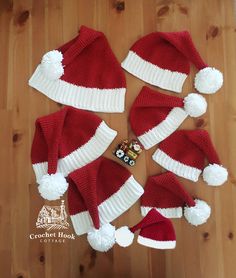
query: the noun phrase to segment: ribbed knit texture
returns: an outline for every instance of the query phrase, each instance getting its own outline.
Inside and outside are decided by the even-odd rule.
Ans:
[[[50,161],[48,165],[48,174],[52,174],[56,173],[57,167],[58,155],[59,143],[60,145],[62,131],[64,124],[65,118],[67,113],[67,109],[62,109],[61,111],[52,114],[48,116],[37,119],[35,124],[36,128],[32,148],[31,159],[32,157],[32,163],[34,163],[34,159],[40,161],[41,158]]]
[[[203,170],[205,164],[205,160],[207,157],[208,162],[212,164],[213,163],[220,164],[220,161],[209,135],[207,131],[203,130],[178,130],[171,135],[165,140],[159,144],[159,149],[173,159],[179,162],[188,166],[194,167],[200,170]]]
[[[113,196],[113,203],[115,203],[116,207],[107,206],[107,211],[102,211],[103,215],[105,213],[107,218],[113,217],[111,221],[114,219],[114,215],[118,216],[126,210],[143,194],[143,190],[141,186],[133,182],[133,190],[131,187],[124,196],[124,193],[122,198],[119,197],[119,191],[131,177],[131,173],[126,168],[115,162],[105,157],[101,157],[91,163],[71,173],[68,178],[69,183],[68,198],[69,215],[83,214],[81,213],[88,211],[92,219],[94,227],[98,229],[100,225],[99,207],[102,203],[104,208],[106,201]],[[83,217],[81,217],[78,226],[87,225],[88,220],[83,221]],[[117,210],[120,214],[113,213]]]
[[[193,198],[189,194],[184,188],[173,173],[169,172],[164,173],[156,176],[149,177],[146,183],[144,193],[141,198],[141,206],[154,208],[161,209],[174,208],[183,207],[187,204],[190,207],[195,205]]]
[[[78,168],[80,168],[82,163],[85,159],[90,162],[102,154],[105,150],[114,138],[116,132],[102,125],[102,120],[96,115],[90,112],[80,110],[70,107],[64,107],[64,108],[56,112],[40,118],[36,120],[34,137],[32,145],[31,155],[31,159],[34,166],[39,168],[42,162],[42,169],[37,171],[42,172],[47,165],[47,172],[50,174],[57,172],[57,168],[65,172],[65,177],[68,173],[67,168],[74,168],[76,163]],[[96,145],[89,148],[95,152],[95,157],[88,152],[87,154],[83,153],[84,157],[78,157],[77,152],[79,155],[79,150],[83,150],[87,143],[94,138],[96,139],[94,143],[100,145],[100,151],[96,151]],[[58,162],[64,159],[70,164],[65,167],[61,162],[59,167]],[[71,160],[74,156],[75,161],[70,161],[67,159],[70,154]],[[98,134],[97,130],[103,134]],[[102,140],[104,144],[99,143]]]
[[[141,90],[139,94],[133,103],[131,108],[129,118],[132,129],[137,137],[143,134],[159,124],[164,120],[165,120],[168,115],[173,108],[177,107],[184,108],[184,103],[182,98],[167,95],[151,89],[145,86]]]
[[[43,73],[39,64],[34,73],[29,81],[29,85],[33,87],[52,99],[60,103],[83,109],[102,112],[123,112],[124,108],[126,85],[125,75],[118,61],[112,51],[106,38],[103,33],[83,26],[81,26],[78,36],[57,49],[63,54],[62,64],[64,67],[64,73],[59,80],[49,80]],[[86,103],[86,95],[88,99]]]
[[[81,26],[78,36],[70,42],[57,49],[61,51],[65,60],[63,59],[62,63],[65,64],[64,75],[60,78],[67,82],[78,86],[82,86],[90,88],[108,89],[119,88],[125,88],[126,84],[125,77],[120,65],[112,51],[106,38],[103,33],[84,26]]]
[[[200,70],[208,66],[202,59],[195,47],[190,35],[186,30],[181,32],[157,32],[151,33],[143,37],[133,44],[126,58],[122,63],[122,67],[132,74],[148,83],[159,87],[177,92],[181,92],[183,83],[190,71],[190,61]]]
[[[161,68],[182,73],[189,74],[190,68],[189,62],[191,61],[197,68],[197,69],[201,69],[207,66],[201,58],[192,41],[191,36],[188,31],[182,31],[180,32],[154,32],[147,35],[142,38],[135,43],[131,48],[132,52],[133,51],[145,60]]]

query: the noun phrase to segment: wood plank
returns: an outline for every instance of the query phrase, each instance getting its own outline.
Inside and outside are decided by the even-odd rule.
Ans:
[[[127,0],[123,1],[113,0],[45,0],[41,1],[27,0],[3,0],[0,4],[0,50],[1,54],[0,75],[0,155],[1,159],[0,166],[1,185],[0,190],[0,261],[1,277],[33,278],[76,277],[114,277],[207,278],[234,278],[236,251],[235,237],[236,233],[236,222],[234,218],[236,210],[236,178],[234,169],[236,161],[236,97],[235,92],[236,50],[235,1],[229,0],[190,1],[184,0]],[[89,246],[85,236],[78,237],[74,240],[67,240],[64,244],[44,243],[37,240],[29,240],[29,233],[40,233],[35,224],[39,211],[44,204],[58,205],[58,202],[46,202],[39,196],[30,160],[30,152],[36,118],[58,110],[63,107],[28,86],[28,80],[44,53],[59,46],[77,35],[80,25],[85,25],[104,32],[117,58],[121,62],[125,57],[131,45],[145,34],[156,31],[177,31],[186,29],[191,33],[195,45],[206,62],[224,72],[224,86],[216,95],[205,95],[208,103],[208,113],[197,119],[189,118],[180,127],[189,129],[203,128],[209,131],[223,164],[229,169],[229,181],[224,186],[216,188],[208,186],[201,180],[196,184],[184,179],[180,179],[184,186],[192,195],[208,201],[212,208],[212,216],[206,224],[199,227],[190,226],[185,219],[177,219],[173,221],[177,237],[177,246],[175,250],[163,251],[143,247],[134,240],[134,244],[126,249],[116,246],[107,253],[94,252]],[[128,122],[129,112],[134,100],[145,83],[125,72],[127,84],[126,109],[122,114],[97,113],[113,128],[118,131],[118,135],[104,155],[117,161],[111,152],[122,139],[135,137]],[[156,146],[141,155],[136,166],[130,170],[138,181],[144,186],[148,176],[160,173],[164,170],[151,159]],[[135,224],[141,219],[139,201],[131,209],[113,222],[116,227]],[[197,69],[192,66],[190,75],[185,83],[182,98],[193,90],[193,79]],[[173,96],[177,94],[148,85],[155,90]],[[74,233],[71,221],[68,233]]]

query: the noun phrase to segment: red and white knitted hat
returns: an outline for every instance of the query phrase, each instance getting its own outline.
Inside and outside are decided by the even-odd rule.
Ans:
[[[194,117],[198,117],[205,113],[207,108],[207,103],[204,97],[195,93],[191,93],[183,99],[178,97],[166,95],[152,90],[148,87],[144,86],[137,97],[132,106],[130,112],[130,121],[131,127],[140,142],[141,142],[145,149],[148,149],[159,143],[175,131],[188,116]]]
[[[141,198],[141,212],[142,216],[146,216],[149,211],[154,208],[158,210],[162,215],[168,218],[181,218],[183,214],[183,207],[185,217],[190,224],[197,226],[201,224],[205,223],[210,216],[211,212],[211,208],[205,201],[197,199],[193,199],[190,195],[184,188],[173,173],[168,172],[155,176],[149,177],[146,184],[144,193]]]
[[[117,132],[108,127],[104,121],[94,114],[90,112],[76,109],[71,107],[65,107],[59,111],[43,117],[36,120],[36,127],[32,145],[31,156],[33,167],[35,173],[39,191],[42,197],[49,200],[55,200],[60,198],[66,190],[68,185],[64,177],[75,170],[84,166],[96,159],[104,153],[115,137]]]
[[[138,230],[140,230],[137,240],[139,244],[149,247],[159,249],[171,249],[175,248],[176,244],[176,237],[173,225],[171,221],[167,218],[160,214],[156,209],[151,209],[148,213],[140,222],[131,228],[125,226],[118,229],[115,232],[116,243],[122,247],[126,247],[132,244],[134,237],[134,233]]]
[[[104,34],[84,26],[81,26],[78,36],[56,50],[50,51],[44,55],[40,63],[29,81],[29,85],[33,87],[55,101],[78,108],[83,109],[101,112],[123,112],[125,99],[126,85],[125,76],[119,63],[114,55]]]
[[[181,32],[170,32],[172,33],[157,32],[151,33],[138,40],[130,49],[127,57],[122,63],[122,67],[135,76],[148,83],[162,88],[176,92],[181,92],[183,84],[190,71],[190,62],[194,64],[199,71],[195,77],[195,88],[200,92],[210,94],[214,93],[222,87],[223,83],[223,76],[221,72],[214,68],[210,67],[203,61],[195,47],[190,35],[186,30]]]
[[[69,183],[68,200],[69,211],[74,228],[77,235],[88,233],[87,237],[90,244],[95,250],[102,251],[106,251],[110,249],[115,242],[114,231],[115,233],[115,228],[110,223],[131,207],[140,197],[144,191],[141,185],[138,183],[127,169],[119,164],[111,160],[104,157],[101,157],[85,166],[69,174],[68,179]]]
[[[159,148],[153,155],[153,160],[155,161],[163,167],[179,176],[196,182],[203,170],[203,180],[209,185],[216,186],[221,185],[227,181],[228,176],[228,172],[221,164],[217,153],[212,143],[209,135],[207,131],[203,130],[177,130],[165,140],[160,143]],[[207,158],[209,165],[205,168],[205,159]]]

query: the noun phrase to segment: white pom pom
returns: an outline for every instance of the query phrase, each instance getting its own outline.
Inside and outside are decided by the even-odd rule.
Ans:
[[[46,77],[51,80],[56,80],[60,78],[64,73],[64,69],[62,63],[63,57],[62,53],[57,50],[53,50],[46,53],[43,57],[41,63],[41,69],[43,73],[45,76]]]
[[[90,245],[93,249],[101,252],[105,252],[112,248],[115,243],[115,227],[112,225],[108,223],[97,229],[93,228],[88,232],[87,239]]]
[[[203,180],[209,185],[213,186],[217,186],[221,185],[226,182],[228,177],[228,173],[227,169],[220,165],[216,164],[210,164],[204,169],[203,174]]]
[[[195,226],[201,225],[201,224],[205,223],[210,216],[211,212],[211,209],[209,205],[204,201],[196,199],[195,202],[195,206],[193,207],[187,207],[187,205],[184,209],[184,215],[187,221],[191,224]]]
[[[198,117],[205,113],[207,109],[207,103],[204,97],[198,94],[194,93],[190,93],[187,97],[184,98],[184,108],[186,112],[187,113],[192,117]]]
[[[38,182],[39,184],[38,189],[40,194],[43,198],[52,201],[50,200],[55,200],[60,199],[61,196],[65,193],[68,188],[68,184],[65,178],[62,173],[56,173],[54,174],[50,174],[52,175],[47,174],[43,176],[42,177]]]
[[[132,244],[134,238],[134,234],[131,232],[127,226],[123,226],[125,227],[122,227],[116,230],[115,233],[116,243],[121,246],[124,247],[126,247]]]
[[[206,67],[198,72],[195,77],[195,83],[194,85],[197,90],[202,93],[208,94],[212,94],[219,90],[222,87],[223,83],[223,74],[218,70],[214,68],[210,67]]]

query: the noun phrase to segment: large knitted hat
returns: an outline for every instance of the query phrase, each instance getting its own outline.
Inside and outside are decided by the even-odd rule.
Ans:
[[[116,241],[121,247],[126,247],[132,244],[134,237],[134,233],[138,230],[140,230],[137,240],[139,244],[149,247],[160,249],[171,249],[175,248],[176,244],[176,238],[174,228],[172,222],[167,218],[160,214],[156,209],[151,209],[148,213],[140,222],[131,228],[129,228],[126,226],[120,228],[116,230],[115,235]]]
[[[35,133],[32,146],[31,156],[33,167],[35,173],[39,191],[42,197],[49,200],[55,200],[61,197],[67,188],[67,183],[64,177],[75,170],[82,167],[87,164],[96,159],[103,154],[115,137],[117,132],[109,128],[106,123],[93,113],[65,106],[62,110],[40,118],[36,120],[35,128]]]
[[[177,130],[165,140],[159,144],[159,148],[153,155],[153,159],[159,164],[166,169],[176,174],[177,175],[196,182],[203,170],[203,179],[208,185],[217,186],[222,184],[227,181],[228,174],[227,169],[220,165],[221,164],[217,153],[212,143],[209,135],[207,131],[203,130]],[[207,158],[209,165],[205,168],[205,159]]]
[[[190,35],[186,30],[181,32],[173,32],[169,33],[159,32],[155,32],[147,35],[137,41],[131,48],[126,58],[122,63],[122,67],[132,74],[146,82],[164,89],[170,90],[176,92],[181,92],[183,84],[190,71],[190,62],[194,64],[199,71],[195,77],[195,88],[200,92],[210,94],[214,93],[221,88],[223,81],[223,76],[221,72],[214,68],[209,67],[202,59],[195,47]]]
[[[166,138],[178,128],[188,115],[192,117],[197,117],[205,113],[207,108],[207,103],[203,96],[195,93],[191,93],[183,99],[178,97],[166,95],[152,90],[149,88],[144,86],[132,106],[129,117],[131,126],[139,141],[140,141],[146,150],[159,143]]]
[[[109,224],[111,222],[131,207],[140,197],[144,193],[142,186],[138,183],[127,169],[119,164],[111,160],[104,157],[101,157],[85,166],[71,173],[68,179],[69,183],[68,200],[69,211],[74,228],[77,235],[88,233],[88,240],[90,244],[95,250],[102,251],[107,251],[112,247],[115,241],[114,234],[115,228]]]
[[[144,193],[141,198],[141,212],[142,216],[146,216],[149,211],[154,208],[158,210],[162,215],[168,218],[181,218],[183,213],[183,207],[184,209],[184,214],[186,218],[189,223],[196,226],[205,223],[209,217],[211,212],[211,209],[208,204],[204,201],[197,199],[193,199],[190,195],[179,182],[174,174],[170,172],[168,172],[155,176],[149,177],[146,184]]]
[[[38,90],[53,100],[63,104],[69,105],[77,108],[101,112],[124,112],[124,106],[126,86],[125,76],[117,60],[112,51],[104,34],[84,26],[81,26],[78,36],[56,50],[50,51],[44,55],[40,63],[29,81],[29,85]]]

